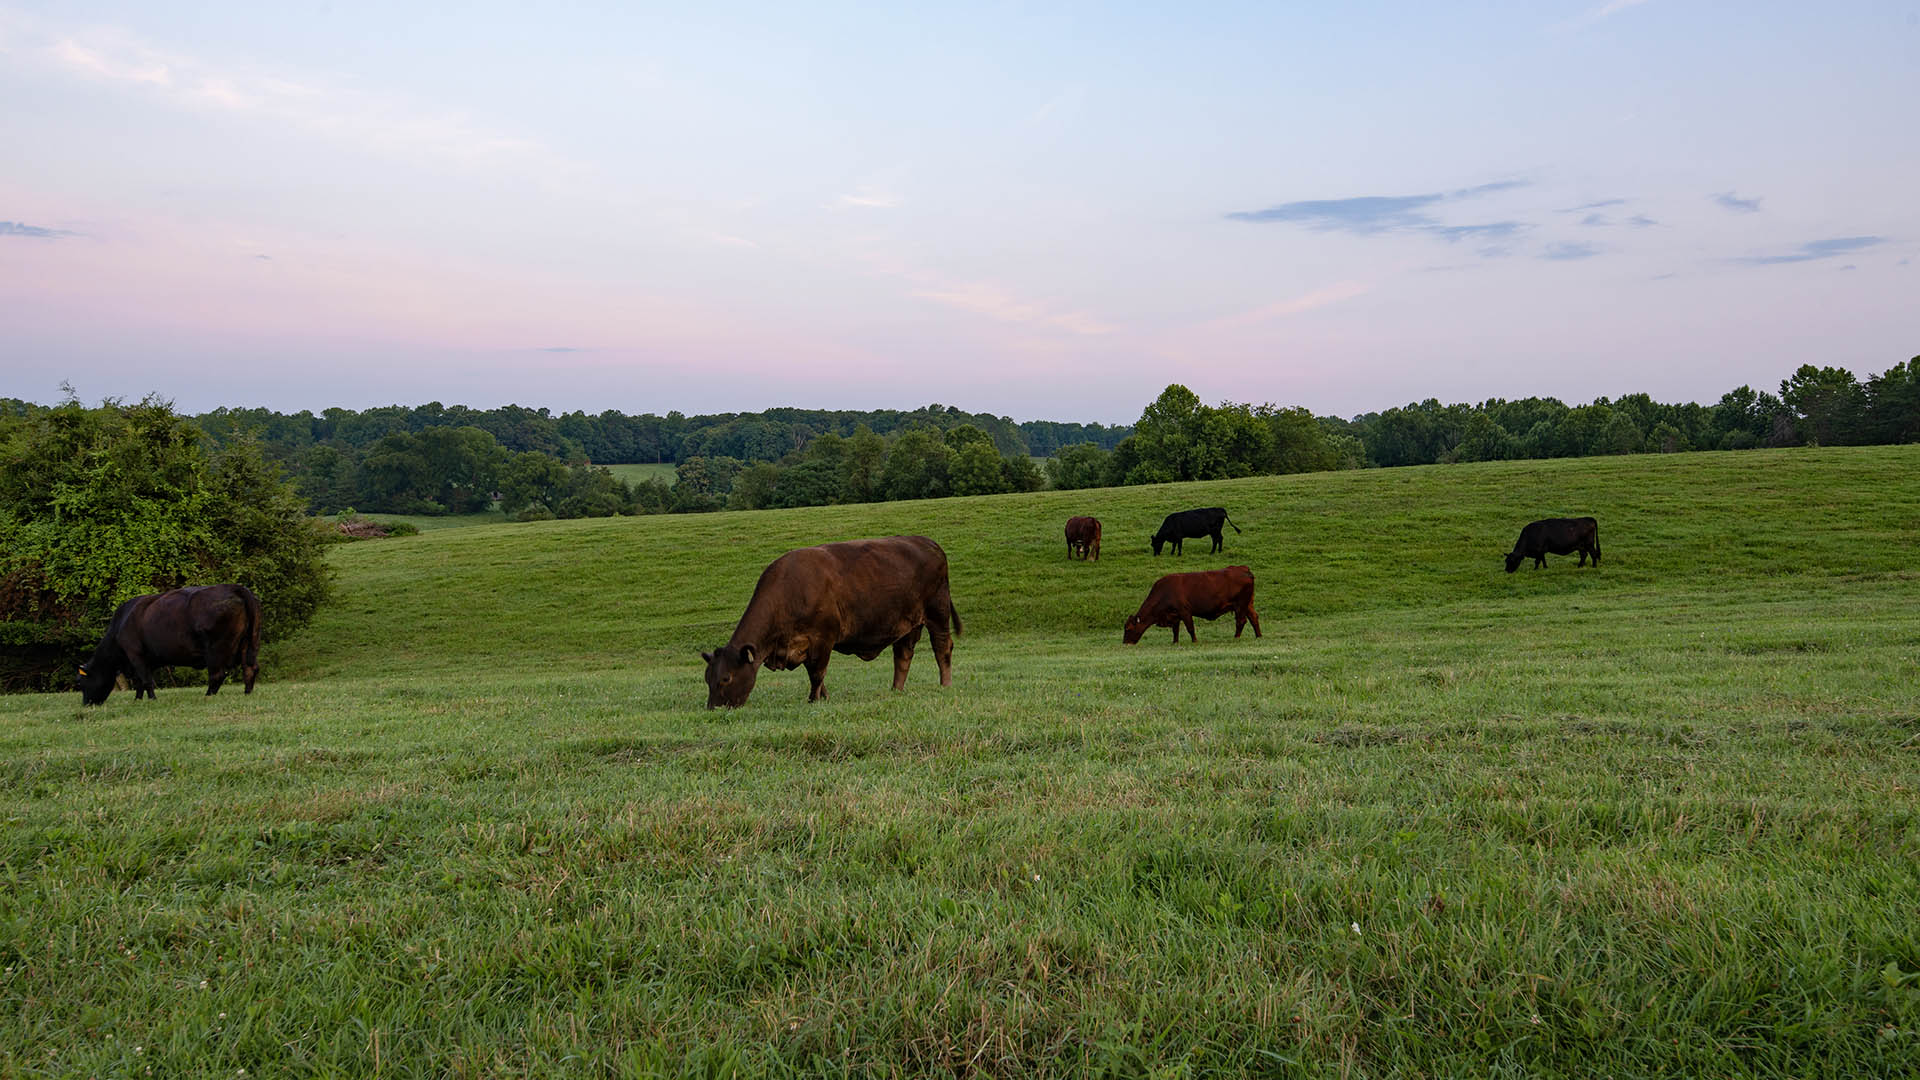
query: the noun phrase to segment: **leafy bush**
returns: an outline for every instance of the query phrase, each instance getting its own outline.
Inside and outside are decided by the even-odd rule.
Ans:
[[[305,502],[248,439],[237,440],[210,454],[199,429],[156,396],[134,404],[86,408],[75,400],[0,421],[0,645],[20,655],[61,657],[94,644],[117,605],[134,596],[191,584],[237,581],[260,595],[266,639],[281,639],[304,627],[327,595],[331,575],[324,561],[325,532],[304,514]]]

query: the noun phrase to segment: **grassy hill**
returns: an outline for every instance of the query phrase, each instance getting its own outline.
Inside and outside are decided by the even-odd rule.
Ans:
[[[82,712],[74,695],[0,699],[0,949],[6,963],[0,1074],[188,1072],[540,1075],[587,1072],[862,1074],[1912,1074],[1920,1060],[1920,448],[1904,446],[1502,463],[785,511],[481,526],[337,548],[341,595],[308,632],[270,652],[254,696],[179,691]],[[767,561],[801,544],[910,531],[943,543],[964,628],[944,692],[924,644],[904,694],[890,693],[890,664],[833,659],[829,703],[807,706],[804,672],[765,673],[746,709],[706,713],[698,650],[724,642]],[[1199,644],[1121,646],[1119,628],[1157,574],[1233,563],[1254,568],[1265,638],[1201,622]],[[1603,566],[1502,573],[1501,556],[1532,517],[1589,513],[1599,517]],[[1145,540],[1168,510],[1224,504],[1240,528],[1220,555],[1151,556]],[[1076,512],[1104,520],[1104,560],[1068,563],[1060,526]]]

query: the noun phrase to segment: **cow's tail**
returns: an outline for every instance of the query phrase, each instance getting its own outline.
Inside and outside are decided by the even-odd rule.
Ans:
[[[1593,552],[1592,553],[1593,564],[1597,567],[1600,560],[1600,547],[1598,539],[1597,520],[1594,525],[1592,539]]]
[[[1230,517],[1224,514],[1223,515],[1223,521],[1234,529],[1237,534],[1242,532],[1238,526],[1231,522]]]
[[[953,605],[949,596],[949,611],[952,621],[952,633],[956,636],[960,636],[962,632],[962,628],[961,619],[956,606]]]

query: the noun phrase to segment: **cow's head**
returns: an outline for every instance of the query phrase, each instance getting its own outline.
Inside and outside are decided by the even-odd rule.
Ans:
[[[743,705],[752,691],[763,658],[752,643],[736,647],[729,645],[701,654],[706,663],[705,677],[709,688],[708,709],[726,707],[731,708]]]
[[[1508,553],[1505,557],[1505,566],[1506,572],[1511,573],[1515,572],[1519,566],[1524,561],[1525,557],[1521,552],[1516,551]]]
[[[104,667],[97,667],[92,673],[84,665],[78,669],[74,687],[82,693],[83,705],[91,706],[103,704],[115,688],[116,682],[114,671]]]
[[[1151,624],[1137,614],[1128,618],[1125,624],[1123,632],[1123,643],[1129,645],[1137,643]]]
[[[1161,534],[1157,533],[1152,537],[1150,543],[1153,554],[1157,557],[1161,554],[1163,546],[1165,542]]]

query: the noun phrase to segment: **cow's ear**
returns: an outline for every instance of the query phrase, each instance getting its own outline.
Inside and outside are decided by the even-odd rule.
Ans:
[[[704,662],[711,664],[713,660],[713,653],[708,651],[702,651],[700,654]]]
[[[741,647],[740,652],[741,659],[743,663],[750,665],[756,662],[757,651],[753,645],[749,644]]]

